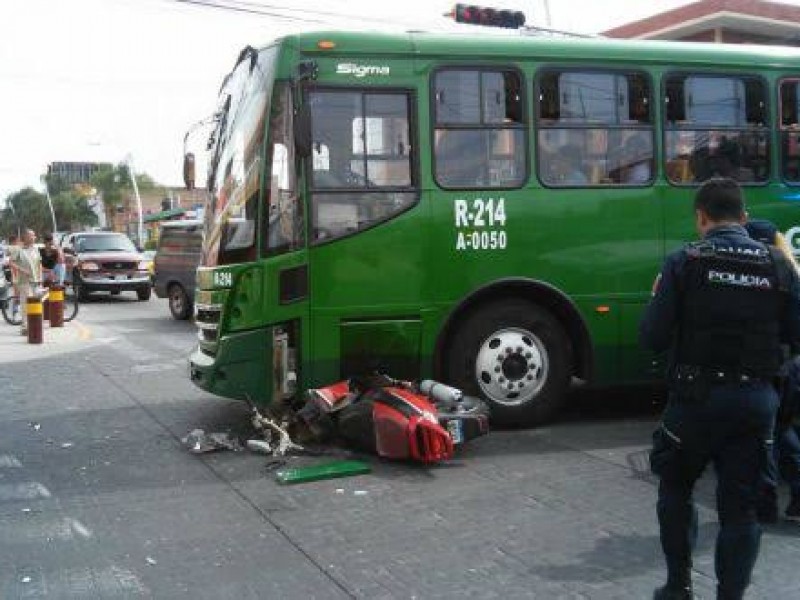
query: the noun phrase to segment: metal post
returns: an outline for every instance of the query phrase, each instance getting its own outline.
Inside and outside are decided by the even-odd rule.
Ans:
[[[53,205],[51,197],[49,193],[49,189],[46,181],[45,184],[45,190],[51,215],[53,228],[53,234],[58,231],[57,227],[55,214]]]
[[[129,168],[130,177],[133,186],[138,208],[138,229],[137,240],[140,247],[144,247],[143,232],[143,210],[140,196],[134,170],[132,157],[130,154],[125,158]]]

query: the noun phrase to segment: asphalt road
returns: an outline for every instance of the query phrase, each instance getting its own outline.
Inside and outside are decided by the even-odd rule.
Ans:
[[[249,434],[245,407],[197,391],[187,379],[186,358],[196,334],[191,322],[173,322],[163,301],[137,302],[132,294],[114,298],[102,297],[83,306],[78,320],[62,331],[48,331],[44,346],[27,346],[12,328],[0,322],[0,598],[189,598],[196,599],[477,598],[647,598],[664,577],[654,514],[655,483],[646,471],[646,447],[657,416],[651,390],[581,394],[561,421],[541,429],[497,432],[472,444],[451,464],[430,469],[372,459],[372,475],[286,487],[276,484],[263,456],[229,452],[196,456],[185,451],[179,439],[193,428]],[[798,526],[786,523],[768,529],[749,598],[800,598]],[[700,485],[701,537],[695,563],[696,590],[705,598],[713,598],[713,542],[716,531],[711,476]],[[321,459],[293,458],[292,464],[313,464]]]

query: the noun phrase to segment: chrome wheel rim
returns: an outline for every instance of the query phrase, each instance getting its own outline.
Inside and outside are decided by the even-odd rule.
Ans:
[[[537,396],[546,382],[549,371],[549,363],[546,348],[539,338],[531,332],[522,328],[503,328],[488,336],[481,345],[475,361],[475,377],[482,391],[488,399],[499,404],[514,406],[526,403]]]

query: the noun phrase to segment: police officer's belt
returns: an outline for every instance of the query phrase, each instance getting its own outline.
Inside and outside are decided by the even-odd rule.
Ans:
[[[760,382],[770,380],[767,376],[733,370],[715,369],[707,367],[692,365],[678,364],[674,370],[674,380],[684,383],[712,384]]]

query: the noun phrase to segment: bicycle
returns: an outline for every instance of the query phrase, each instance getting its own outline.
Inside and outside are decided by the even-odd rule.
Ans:
[[[12,293],[0,299],[0,310],[5,321],[11,325],[20,325],[22,321],[22,313],[20,306],[19,298],[12,289]],[[64,283],[64,322],[72,321],[78,315],[79,306],[78,295],[73,286],[69,283]],[[47,290],[42,298],[42,302],[48,297],[50,290]]]

